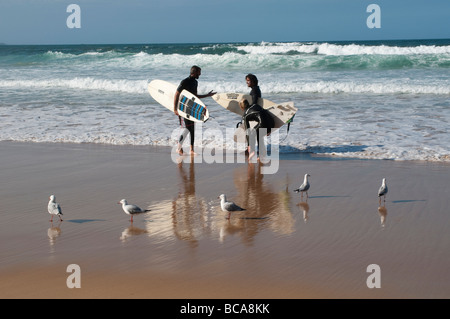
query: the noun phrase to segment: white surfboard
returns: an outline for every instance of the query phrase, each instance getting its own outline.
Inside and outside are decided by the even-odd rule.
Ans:
[[[180,94],[178,105],[178,114],[182,117],[195,122],[204,122],[209,119],[209,111],[201,100],[190,92],[183,90]],[[152,80],[148,85],[148,90],[151,96],[160,104],[173,112],[174,104],[174,99],[177,86],[169,82],[161,80]]]
[[[269,111],[274,119],[274,127],[275,129],[279,128],[290,121],[296,113],[298,109],[294,107],[294,103],[290,102],[282,103],[278,104],[269,100],[265,99],[259,98],[257,104]],[[245,98],[250,102],[252,96],[238,93],[218,93],[211,97],[220,105],[226,109],[232,112],[241,116],[243,115],[243,111],[240,109],[239,104],[240,101]]]
[[[272,132],[286,124],[292,122],[293,119],[298,109],[294,107],[294,102],[279,103],[279,104],[266,99],[259,98],[257,103],[270,113],[274,120],[274,128],[272,128]],[[238,93],[218,93],[211,97],[217,102],[217,103],[226,109],[238,115],[242,116],[244,112],[239,106],[239,102],[243,99],[247,99],[250,103],[252,97],[249,95]],[[234,136],[234,141],[242,141],[245,134],[245,130],[242,124],[236,130]],[[257,124],[250,122],[251,126],[253,127]]]

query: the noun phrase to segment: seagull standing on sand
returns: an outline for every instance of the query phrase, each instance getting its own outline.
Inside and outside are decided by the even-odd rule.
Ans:
[[[230,219],[231,212],[236,211],[241,211],[245,210],[237,205],[233,202],[229,201],[227,201],[226,196],[225,194],[221,194],[218,198],[222,199],[221,200],[221,207],[222,211],[227,212],[228,212],[228,216],[227,219]]]
[[[388,188],[386,184],[386,178],[383,178],[381,187],[380,187],[378,191],[379,202],[381,205],[381,197],[384,196],[384,203],[386,200],[386,195],[388,192]]]
[[[63,215],[62,212],[61,208],[59,203],[56,203],[55,199],[55,195],[51,195],[49,198],[48,209],[49,214],[51,214],[51,223],[53,220],[53,216],[55,215],[59,217],[60,221],[62,221],[61,215]]]
[[[122,199],[118,204],[122,204],[122,208],[126,214],[130,215],[131,217],[130,221],[133,222],[133,215],[135,214],[139,214],[148,212],[151,210],[144,210],[137,206],[132,204],[128,204],[126,199]]]
[[[301,198],[303,198],[303,193],[306,192],[307,199],[308,197],[308,191],[310,187],[310,184],[307,178],[311,176],[309,174],[305,174],[303,183],[299,188],[294,190],[294,192],[298,193],[300,192],[301,194]]]

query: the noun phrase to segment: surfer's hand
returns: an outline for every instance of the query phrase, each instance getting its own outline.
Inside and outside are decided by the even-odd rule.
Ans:
[[[178,111],[179,110],[175,109],[174,110],[175,115],[179,116]]]
[[[216,94],[218,92],[215,92],[212,90],[206,95],[211,96],[212,96]]]

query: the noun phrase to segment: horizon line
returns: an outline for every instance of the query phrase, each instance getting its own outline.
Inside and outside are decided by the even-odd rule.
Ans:
[[[86,45],[165,45],[184,44],[188,45],[193,44],[223,44],[246,43],[296,43],[294,42],[303,43],[325,43],[348,42],[368,42],[391,41],[435,41],[450,40],[450,38],[407,38],[399,39],[401,38],[395,39],[378,39],[362,40],[364,39],[356,40],[302,40],[278,41],[237,41],[231,42],[227,41],[221,42],[222,41],[214,42],[207,41],[195,42],[132,42],[102,43],[98,42],[76,43],[29,43],[11,44],[0,42],[0,46],[57,46],[61,45],[65,46],[70,45],[79,46]]]

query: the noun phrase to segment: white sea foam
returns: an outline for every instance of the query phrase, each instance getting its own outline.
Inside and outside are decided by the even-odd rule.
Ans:
[[[82,90],[95,90],[111,92],[138,93],[142,94],[146,93],[147,85],[147,80],[117,80],[97,79],[89,77],[84,78],[80,77],[76,77],[72,79],[28,80],[0,81],[0,87],[7,88],[13,88],[22,89],[26,88],[45,89],[60,88]]]
[[[352,93],[389,94],[425,94],[450,95],[450,86],[443,83],[436,84],[410,83],[371,82],[365,83],[353,81],[302,81],[290,80],[288,81],[278,81],[268,82],[261,84],[261,88],[266,94],[297,93],[318,93],[329,94]],[[0,80],[0,88],[8,88],[25,89],[23,88],[46,89],[59,88],[81,90],[95,90],[109,92],[121,92],[133,94],[147,94],[147,82],[152,79],[143,80],[117,80],[97,79],[90,77],[76,77],[71,79],[31,80]],[[203,83],[204,91],[214,90],[221,92],[236,92],[243,91],[244,88],[241,82],[226,82],[222,81],[218,82],[214,81]]]
[[[326,43],[262,43],[258,45],[252,44],[239,46],[238,49],[247,53],[254,54],[275,54],[298,53],[310,54],[315,53],[322,55],[330,55],[334,56],[343,55],[343,56],[350,55],[410,55],[433,54],[450,54],[450,46],[423,45],[411,47],[404,47],[383,45],[373,46],[368,45],[348,44],[343,45]]]

